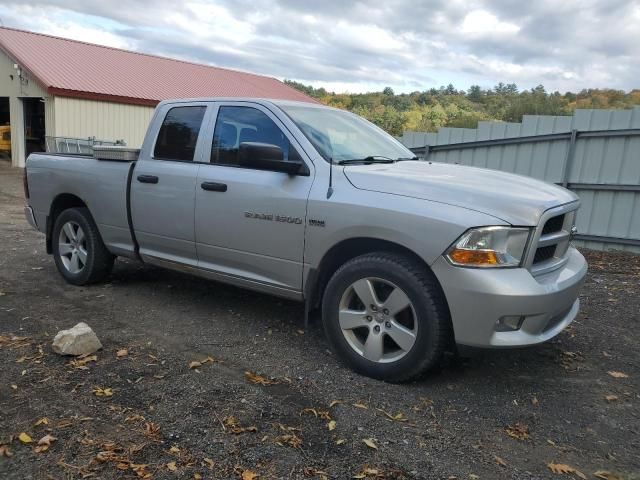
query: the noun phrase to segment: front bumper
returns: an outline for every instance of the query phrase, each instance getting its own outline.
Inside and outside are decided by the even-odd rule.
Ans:
[[[27,221],[33,228],[37,230],[38,229],[37,222],[36,222],[33,210],[30,206],[25,206],[24,209],[25,216],[27,220]]]
[[[472,269],[453,266],[442,257],[435,262],[432,267],[442,286],[450,309],[456,342],[463,345],[482,347],[511,347],[531,345],[546,341],[554,337],[573,321],[579,310],[579,290],[584,281],[587,270],[587,264],[583,256],[572,246],[567,252],[568,262],[560,269],[535,277],[526,269]],[[497,331],[498,320],[506,316],[524,316],[521,327],[515,331]]]

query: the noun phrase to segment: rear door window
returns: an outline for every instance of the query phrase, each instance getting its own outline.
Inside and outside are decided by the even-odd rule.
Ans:
[[[193,161],[198,137],[206,109],[206,106],[185,106],[171,108],[167,113],[160,129],[156,142],[154,153],[155,159],[185,161]]]

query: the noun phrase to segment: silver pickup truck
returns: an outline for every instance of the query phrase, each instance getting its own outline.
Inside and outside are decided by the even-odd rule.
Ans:
[[[573,321],[579,309],[578,293],[588,268],[584,258],[570,243],[579,201],[569,190],[529,178],[483,169],[421,161],[391,136],[355,114],[314,104],[272,100],[211,98],[160,102],[140,150],[96,149],[93,157],[32,153],[25,170],[26,216],[31,225],[46,235],[46,246],[64,280],[79,286],[107,278],[117,255],[304,302],[307,311],[321,307],[324,330],[333,349],[354,370],[378,379],[402,382],[413,378],[436,364],[446,349],[457,344],[485,347],[512,347],[536,344],[552,338]]]

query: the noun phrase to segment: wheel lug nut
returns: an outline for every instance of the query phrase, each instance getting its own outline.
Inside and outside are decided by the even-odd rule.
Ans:
[[[387,328],[391,328],[391,323],[387,321],[386,323],[385,321],[385,327]]]
[[[372,321],[372,316],[368,315],[366,317],[367,322],[368,321]]]
[[[375,312],[376,310],[377,312],[377,307],[375,305],[371,305],[371,310]]]
[[[378,325],[377,324],[374,328],[375,332],[380,332],[380,326]]]
[[[388,309],[384,309],[383,312],[386,316],[387,315],[389,314],[389,310]]]

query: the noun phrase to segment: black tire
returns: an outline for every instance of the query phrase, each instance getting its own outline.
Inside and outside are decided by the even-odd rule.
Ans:
[[[403,255],[385,252],[378,252],[359,256],[349,261],[339,268],[330,279],[324,292],[322,306],[322,318],[326,336],[332,348],[343,361],[356,372],[373,378],[390,382],[406,382],[414,379],[438,364],[445,350],[452,340],[452,331],[449,310],[442,291],[436,278],[426,267]],[[387,363],[375,362],[366,358],[349,344],[340,326],[338,315],[341,301],[345,293],[356,281],[373,277],[390,282],[401,289],[406,295],[411,303],[412,321],[418,323],[413,346],[401,358]]]
[[[55,263],[59,272],[68,283],[75,285],[85,285],[103,281],[110,273],[113,267],[115,256],[108,251],[103,242],[92,216],[87,208],[70,208],[60,213],[56,219],[52,233],[52,249]],[[63,228],[69,221],[78,225],[84,233],[84,243],[86,254],[86,261],[79,272],[74,273],[66,267],[60,254],[59,239]]]

